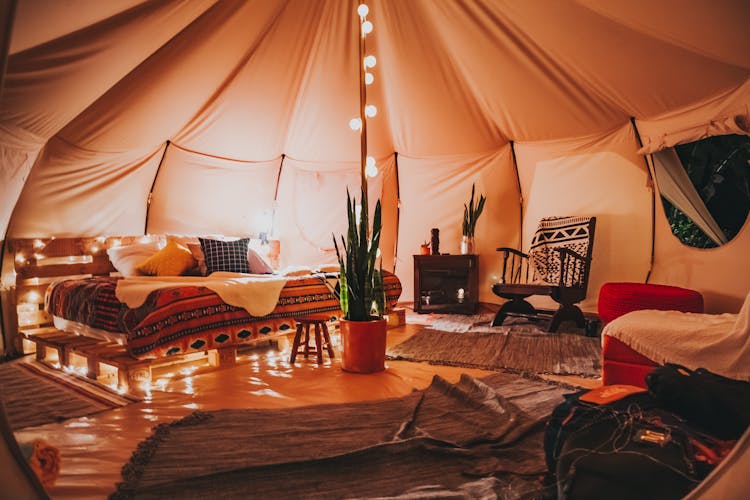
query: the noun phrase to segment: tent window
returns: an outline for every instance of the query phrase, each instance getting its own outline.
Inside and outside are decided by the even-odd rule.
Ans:
[[[722,135],[675,146],[673,150],[665,150],[654,154],[655,168],[665,211],[673,233],[684,245],[700,248],[712,248],[731,240],[742,229],[750,209],[750,137],[742,135]],[[677,171],[677,161],[684,171]],[[663,189],[669,183],[672,189]],[[662,181],[666,175],[666,181],[662,187]],[[691,199],[691,194],[698,195]],[[675,171],[669,172],[672,167]]]

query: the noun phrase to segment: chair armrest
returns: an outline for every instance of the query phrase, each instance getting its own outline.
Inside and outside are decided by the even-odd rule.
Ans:
[[[498,247],[495,251],[507,253],[511,253],[517,256],[524,258],[529,258],[529,254],[523,252],[514,248],[506,247]]]
[[[560,278],[557,285],[560,289],[573,287],[587,289],[589,268],[592,259],[566,247],[562,247],[555,250],[560,253]]]
[[[555,249],[562,254],[566,254],[576,259],[586,262],[590,262],[591,258],[580,254],[569,248],[565,247],[560,247],[562,248]]]

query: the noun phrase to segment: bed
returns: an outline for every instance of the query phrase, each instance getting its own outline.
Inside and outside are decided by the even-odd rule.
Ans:
[[[329,313],[332,317],[340,312],[338,300],[334,293],[338,280],[338,273],[313,273],[303,276],[287,276],[270,313],[256,317],[242,307],[226,303],[216,291],[201,283],[212,278],[197,277],[188,279],[185,284],[164,285],[149,293],[142,305],[132,308],[117,298],[118,286],[128,282],[128,278],[102,276],[78,279],[67,279],[50,284],[45,307],[59,330],[116,342],[125,346],[130,355],[139,359],[157,358],[253,343],[291,332],[295,325],[294,318],[314,314]],[[384,271],[384,286],[387,305],[394,306],[401,292],[401,284],[396,276]]]

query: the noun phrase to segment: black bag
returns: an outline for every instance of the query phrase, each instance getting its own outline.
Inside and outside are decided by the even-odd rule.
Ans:
[[[558,499],[662,499],[681,498],[696,486],[715,466],[723,454],[727,444],[716,440],[691,427],[677,415],[658,407],[658,401],[648,393],[635,394],[605,405],[587,403],[579,399],[587,390],[566,396],[566,401],[556,407],[546,428],[544,441],[548,470],[546,484],[556,484]]]
[[[658,367],[645,377],[650,392],[662,406],[680,415],[692,424],[700,426],[711,434],[723,439],[738,439],[750,425],[750,383],[727,378],[701,368],[693,371],[680,365],[667,363],[663,366]]]

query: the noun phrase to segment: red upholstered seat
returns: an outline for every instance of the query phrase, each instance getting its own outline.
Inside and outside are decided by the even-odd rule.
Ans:
[[[605,283],[600,290],[598,304],[598,311],[600,319],[605,324],[628,312],[645,309],[670,310],[699,313],[703,313],[703,299],[701,294],[696,291],[678,287],[665,285],[621,282],[619,283]]]
[[[657,363],[638,353],[618,339],[606,335],[603,337],[602,354],[602,385],[627,384],[646,388],[645,380],[645,376],[657,366]]]
[[[703,298],[699,292],[674,286],[636,283],[605,283],[600,290],[598,304],[598,311],[601,321],[605,324],[629,312],[646,309],[669,310],[703,313]],[[619,340],[605,335],[603,339],[602,356],[602,385],[625,384],[646,387],[645,376],[658,364],[650,359],[640,354]]]

